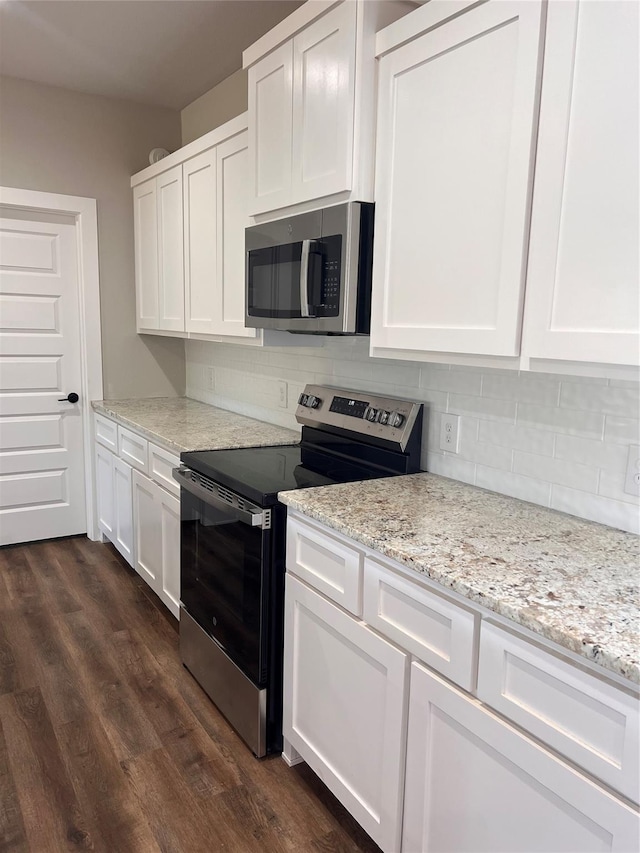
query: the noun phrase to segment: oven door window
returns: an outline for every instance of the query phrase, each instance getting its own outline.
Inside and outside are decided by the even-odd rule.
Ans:
[[[264,627],[262,590],[263,556],[269,532],[235,519],[224,511],[210,505],[182,489],[181,494],[181,599],[188,612],[255,684],[264,683],[266,662],[261,660],[260,649]]]
[[[301,297],[306,299],[313,316],[322,291],[323,257],[321,251],[315,250],[309,253],[307,276],[301,287],[301,279],[303,243],[298,242],[279,246],[253,250],[248,253],[247,275],[248,279],[247,310],[249,316],[272,318],[299,318],[303,317]]]

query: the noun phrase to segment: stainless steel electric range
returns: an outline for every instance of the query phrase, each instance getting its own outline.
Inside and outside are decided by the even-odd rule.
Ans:
[[[283,618],[286,508],[276,500],[278,492],[417,472],[419,467],[423,412],[421,403],[309,384],[300,397],[295,417],[303,425],[301,443],[293,445],[187,452],[181,454],[182,466],[173,472],[181,487],[181,601],[180,646],[182,661],[257,757],[281,750]]]

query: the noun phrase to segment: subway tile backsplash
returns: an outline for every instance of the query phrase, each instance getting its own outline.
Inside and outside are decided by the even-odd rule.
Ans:
[[[640,444],[640,384],[633,382],[492,370],[369,358],[367,338],[331,339],[316,349],[265,348],[187,340],[187,396],[288,427],[297,428],[294,415],[298,396],[308,382],[405,397],[424,402],[426,414],[421,463],[426,470],[640,534],[640,499],[623,492],[628,444]],[[444,411],[460,414],[459,454],[446,453],[439,449],[439,420]],[[288,407],[279,407],[279,382],[287,382]]]

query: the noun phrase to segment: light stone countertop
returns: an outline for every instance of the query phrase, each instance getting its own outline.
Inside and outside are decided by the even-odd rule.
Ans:
[[[111,401],[92,401],[92,407],[96,412],[115,419],[123,425],[135,430],[154,442],[175,453],[186,451],[291,444],[299,441],[300,436],[298,432],[215,407],[185,397],[173,398],[154,398]]]
[[[640,683],[640,539],[634,535],[428,473],[285,492],[279,494],[280,501],[454,591],[633,682]]]

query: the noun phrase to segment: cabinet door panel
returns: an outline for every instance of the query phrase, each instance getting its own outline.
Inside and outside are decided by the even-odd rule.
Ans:
[[[638,845],[638,817],[632,810],[472,700],[438,678],[418,663],[412,664],[403,839],[403,852],[446,850],[455,853],[548,853],[635,850]]]
[[[372,347],[511,356],[519,354],[521,316],[540,63],[543,8],[540,2],[515,3],[507,1],[485,3],[381,58],[379,66],[379,87],[376,183],[376,247],[374,255],[374,291],[371,341]]]
[[[115,534],[113,543],[130,565],[134,567],[133,507],[132,498],[132,468],[120,459],[114,457],[114,484],[115,506]]]
[[[184,332],[184,262],[183,257],[182,166],[178,165],[157,177],[158,229],[158,252],[159,310],[158,329]]]
[[[134,216],[135,270],[137,315],[137,329],[157,329],[159,320],[158,291],[158,253],[156,180],[154,179],[137,186],[133,189]]]
[[[527,356],[635,365],[640,361],[639,187],[640,183],[638,149],[639,55],[638,42],[640,7],[635,2],[567,2],[549,5],[526,297],[524,346]]]
[[[248,76],[248,98],[250,141],[249,179],[250,183],[249,213],[254,214],[276,209],[290,203],[292,163],[292,97],[293,43],[289,41],[250,68]]]
[[[217,146],[217,234],[218,252],[216,284],[215,288],[216,300],[213,329],[216,334],[255,338],[259,330],[245,327],[245,252],[244,233],[248,224],[247,203],[248,133],[244,132]]]
[[[99,529],[113,542],[115,536],[115,509],[114,488],[113,469],[114,455],[96,443],[95,448],[96,474],[96,500]]]
[[[402,802],[402,770],[404,763],[404,720],[408,656],[390,644],[293,577],[286,575],[284,736],[372,837],[386,850],[398,850]]]
[[[161,521],[162,579],[160,596],[167,607],[175,617],[179,619],[180,601],[180,500],[159,487],[157,492],[158,502],[158,509]]]
[[[133,475],[133,501],[135,540],[135,569],[151,588],[159,594],[162,568],[162,541],[161,518],[157,504],[156,493],[160,488],[145,476],[134,470]]]
[[[186,162],[183,167],[185,276],[186,331],[207,334],[212,331],[216,305],[217,246],[216,240],[217,222],[217,199],[216,148],[211,148]]]
[[[294,39],[293,129],[293,201],[297,202],[351,189],[352,183],[355,77],[356,3],[352,0],[346,0],[307,28]]]

